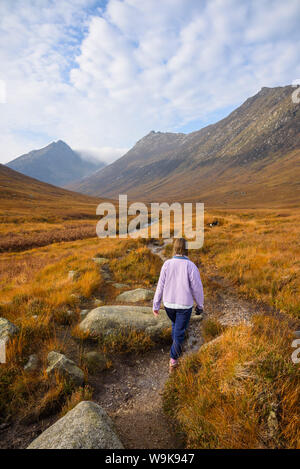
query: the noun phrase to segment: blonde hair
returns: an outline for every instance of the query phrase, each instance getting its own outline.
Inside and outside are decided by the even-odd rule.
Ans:
[[[187,256],[188,252],[186,245],[187,244],[185,238],[178,238],[174,240],[173,247],[173,255],[176,255]]]

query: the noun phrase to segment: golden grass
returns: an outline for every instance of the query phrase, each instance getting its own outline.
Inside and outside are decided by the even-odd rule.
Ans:
[[[146,246],[133,250],[121,259],[113,259],[110,263],[111,270],[113,271],[115,280],[118,282],[135,283],[142,282],[146,285],[151,285],[156,282],[157,282],[162,264],[161,259],[153,254]]]
[[[0,412],[2,420],[8,416],[22,416],[23,420],[33,421],[38,418],[60,410],[67,398],[74,391],[73,387],[58,377],[55,381],[48,379],[45,373],[48,351],[55,350],[69,355],[69,345],[61,337],[59,330],[60,325],[72,326],[75,332],[79,318],[79,308],[82,303],[88,301],[96,293],[98,297],[106,296],[110,286],[104,284],[99,267],[91,258],[98,256],[107,256],[112,262],[128,255],[127,251],[131,249],[138,254],[137,258],[139,275],[139,282],[146,284],[159,272],[157,262],[151,270],[151,257],[144,247],[144,241],[93,238],[71,242],[58,243],[22,252],[12,253],[4,253],[0,255],[0,266],[1,278],[0,315],[10,320],[20,328],[18,335],[12,339],[7,350],[7,364],[0,367]],[[106,353],[143,353],[155,345],[150,338],[141,332],[133,330],[126,334],[119,331],[114,335],[103,339],[96,347]],[[24,372],[23,367],[31,353],[36,353],[40,361],[40,369],[33,374]],[[77,350],[77,363],[88,375],[87,370]],[[68,271],[75,271],[77,275],[73,281],[68,278]],[[79,395],[75,393],[66,408],[79,399]],[[71,316],[67,313],[70,309],[74,312]],[[109,358],[106,363],[111,366]]]
[[[150,337],[142,331],[137,331],[133,329],[129,331],[121,330],[117,331],[113,334],[108,335],[99,340],[98,346],[101,351],[106,354],[118,353],[119,354],[128,354],[132,353],[139,354],[144,353],[148,351],[155,346]]]
[[[48,245],[54,243],[94,237],[96,232],[95,228],[96,222],[94,221],[87,223],[83,223],[79,221],[75,224],[67,223],[63,227],[55,228],[51,226],[43,225],[43,229],[36,227],[34,230],[31,224],[29,230],[25,225],[22,230],[16,230],[17,232],[10,232],[1,234],[0,243],[0,252],[20,251]]]
[[[174,418],[186,437],[186,447],[191,448],[260,448],[273,447],[300,448],[299,406],[300,392],[299,366],[291,362],[291,350],[292,335],[287,322],[281,318],[267,317],[256,317],[252,327],[243,325],[229,328],[214,342],[202,348],[196,353],[187,357],[183,362],[177,373],[168,381],[164,394],[164,409]],[[278,428],[270,427],[270,415],[273,410],[277,415]]]
[[[65,412],[82,400],[89,398],[89,389],[75,390],[58,376],[50,381],[45,374],[47,353],[53,349],[68,354],[68,344],[59,336],[60,324],[70,325],[75,332],[79,317],[79,307],[96,296],[111,302],[115,293],[112,287],[104,283],[98,265],[91,260],[97,255],[109,258],[109,267],[115,281],[148,286],[157,282],[162,262],[145,247],[145,240],[126,240],[93,238],[55,243],[49,238],[47,245],[20,252],[4,252],[0,254],[0,316],[6,317],[20,327],[20,334],[13,339],[8,349],[8,364],[0,366],[0,418],[21,416],[29,421],[61,411]],[[277,445],[275,436],[268,440],[265,422],[274,396],[279,395],[280,417],[279,446],[295,447],[299,444],[297,404],[299,397],[298,380],[286,371],[290,344],[283,350],[284,338],[263,343],[266,336],[272,337],[270,320],[266,318],[266,324],[249,328],[243,327],[226,330],[210,353],[209,348],[189,359],[172,383],[169,406],[177,415],[191,445],[198,445],[201,440],[206,447],[243,447]],[[206,229],[204,249],[192,252],[190,257],[200,265],[205,264],[206,272],[202,276],[206,296],[214,294],[216,289],[210,277],[215,267],[237,287],[241,293],[295,316],[299,315],[299,211],[283,210],[213,211],[206,215],[206,223],[218,218],[219,226]],[[10,231],[17,236],[23,236],[24,230],[34,238],[39,230],[46,236],[53,230],[68,231],[74,222],[77,210],[71,211],[71,197],[66,211],[60,206],[55,220],[55,203],[46,211],[44,221],[37,211],[29,216],[31,201],[23,214],[3,215],[2,234],[7,237]],[[121,331],[98,342],[95,347],[106,354],[143,353],[155,345],[145,334],[133,330],[125,333]],[[32,374],[25,373],[23,367],[31,353],[38,353],[42,369]],[[206,324],[207,340],[222,332],[215,324]],[[12,216],[25,218],[23,228],[12,221]],[[76,271],[79,275],[73,282],[67,278],[70,270]],[[259,377],[251,381],[253,369],[246,364],[255,360],[254,375]],[[84,210],[80,226],[84,228],[88,216]],[[184,388],[191,391],[185,408]],[[169,331],[164,332],[162,339],[169,340]],[[238,378],[233,375],[241,362]],[[284,326],[276,326],[276,331],[285,331]],[[221,391],[214,385],[222,381]],[[72,318],[67,314],[70,308],[73,312]],[[240,376],[250,374],[246,380]],[[262,382],[267,386],[264,394]],[[207,359],[199,358],[202,352]],[[204,367],[198,368],[203,359]],[[261,332],[261,328],[267,328],[267,332]]]
[[[48,222],[70,219],[77,219],[95,217],[96,206],[100,201],[100,199],[86,196],[59,188],[39,181],[12,170],[6,166],[0,165],[0,198],[1,202],[0,215],[1,223]]]
[[[202,326],[201,330],[202,332],[202,336],[205,342],[212,340],[221,334],[224,330],[225,329],[220,322],[215,319],[209,318],[207,318],[202,321]]]
[[[61,411],[61,417],[62,417],[75,407],[78,404],[82,401],[87,401],[91,400],[93,395],[93,391],[91,387],[87,386],[83,386],[85,387],[80,387],[74,391],[73,392],[70,397],[68,397]]]
[[[295,209],[282,210],[246,210],[242,212],[237,210],[225,211],[220,210],[211,212],[206,215],[206,224],[216,219],[221,223],[217,226],[212,228],[206,226],[204,247],[198,251],[191,251],[190,255],[192,259],[205,266],[208,271],[212,270],[216,267],[221,274],[230,279],[239,292],[254,300],[261,301],[280,311],[290,314],[300,318],[300,211]]]
[[[72,393],[74,389],[73,385],[65,380],[59,375],[49,378],[44,370],[39,373],[26,373],[21,369],[9,363],[9,366],[1,367],[0,380],[0,410],[1,418],[5,418],[9,415],[10,419],[18,417],[25,423],[30,423],[53,414],[60,410],[66,399]]]

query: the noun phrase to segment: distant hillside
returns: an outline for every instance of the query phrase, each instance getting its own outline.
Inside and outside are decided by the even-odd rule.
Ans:
[[[74,151],[64,142],[60,140],[50,144],[42,149],[34,150],[15,159],[6,164],[7,166],[26,175],[37,179],[41,181],[60,186],[64,186],[70,183],[78,180],[90,174],[104,166],[103,162],[94,162],[82,159],[80,155]]]
[[[15,220],[22,224],[22,217],[31,218],[39,218],[41,221],[49,218],[62,218],[66,219],[79,218],[87,218],[96,219],[96,207],[100,200],[96,198],[76,193],[41,182],[24,175],[9,168],[4,165],[0,164],[0,215],[1,221],[6,220]]]
[[[300,200],[300,106],[292,102],[291,95],[294,89],[290,86],[263,89],[254,96],[246,100],[242,105],[221,121],[189,134],[179,134],[152,132],[143,138],[124,156],[102,170],[69,187],[82,193],[115,198],[121,193],[126,193],[133,199],[150,200],[198,200],[214,205],[230,205],[248,206],[266,203],[294,204]]]

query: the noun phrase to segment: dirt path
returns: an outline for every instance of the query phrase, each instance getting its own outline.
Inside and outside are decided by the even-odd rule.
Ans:
[[[92,399],[101,405],[113,419],[118,434],[125,447],[131,449],[176,448],[180,447],[180,442],[166,418],[162,409],[162,393],[164,385],[168,377],[168,347],[148,353],[135,359],[128,358],[118,364],[113,373],[95,377],[90,382],[96,390]]]
[[[93,400],[101,405],[113,419],[118,434],[126,449],[133,449],[179,449],[182,445],[179,437],[175,432],[173,427],[164,414],[162,407],[162,393],[168,377],[169,347],[159,349],[137,357],[124,358],[117,366],[114,371],[103,376],[95,377],[91,380],[91,384],[96,390]],[[154,254],[159,255],[164,261],[163,250],[164,246],[157,246],[153,244],[148,246]]]

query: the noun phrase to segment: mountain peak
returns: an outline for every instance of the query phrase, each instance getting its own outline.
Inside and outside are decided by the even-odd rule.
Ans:
[[[51,142],[46,148],[49,147],[58,147],[71,149],[71,148],[67,143],[60,139],[59,140]]]
[[[48,145],[38,150],[34,150],[15,159],[8,163],[7,166],[26,175],[45,182],[59,186],[64,186],[72,182],[80,179],[88,175],[104,166],[103,162],[93,162],[82,159],[78,153],[72,150],[70,146],[62,140],[52,142]]]
[[[278,167],[284,162],[284,178],[282,182],[283,194],[289,193],[295,200],[296,178],[294,165],[300,151],[300,137],[299,126],[300,112],[291,99],[291,85],[271,88],[265,87],[220,121],[190,134],[183,134],[151,131],[121,158],[94,175],[70,187],[88,194],[115,198],[121,193],[127,193],[131,199],[142,197],[146,200],[190,200],[196,197],[205,202],[212,201],[219,203],[230,200],[239,201],[241,193],[247,192],[248,202],[257,196],[256,180],[264,181],[261,186],[271,200],[280,199],[280,193],[273,189],[278,186]],[[275,181],[269,183],[273,176]]]

